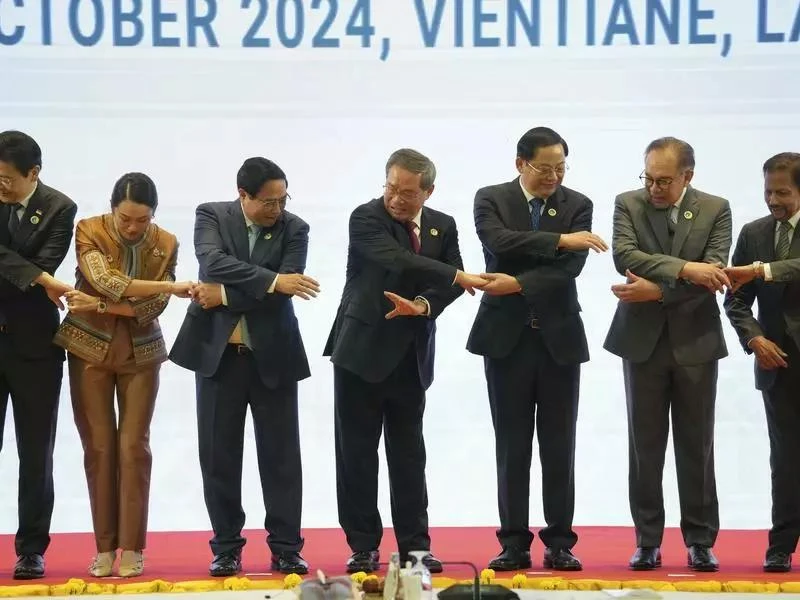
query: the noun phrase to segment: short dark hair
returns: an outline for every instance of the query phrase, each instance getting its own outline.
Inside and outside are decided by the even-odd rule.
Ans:
[[[768,173],[773,173],[779,171],[788,171],[793,182],[796,188],[800,191],[800,153],[788,152],[783,152],[773,156],[766,161],[763,166],[763,172],[765,176]]]
[[[653,140],[648,145],[645,151],[645,157],[651,152],[655,150],[659,150],[672,149],[677,155],[680,170],[694,169],[695,165],[695,155],[693,147],[689,143],[677,138],[668,136]]]
[[[0,132],[0,161],[8,163],[12,165],[24,176],[28,176],[31,170],[37,166],[41,168],[42,164],[42,156],[41,149],[37,142],[30,136],[22,132],[13,130]]]
[[[135,172],[131,172],[123,175],[118,179],[113,188],[110,202],[112,208],[116,208],[125,200],[150,207],[154,212],[158,205],[158,196],[156,186],[150,177],[143,173]]]
[[[284,172],[277,164],[263,157],[251,157],[244,161],[237,174],[237,188],[244,190],[248,195],[255,197],[266,182],[276,180],[283,180],[288,188],[288,181]]]
[[[569,153],[568,143],[555,131],[547,127],[536,127],[527,131],[519,140],[517,144],[517,157],[527,161],[533,158],[538,150],[545,147],[561,144],[563,146],[565,158]]]
[[[421,175],[420,182],[420,188],[423,190],[429,190],[434,184],[436,176],[436,169],[434,164],[430,158],[415,150],[407,148],[402,148],[392,153],[386,163],[385,172],[387,176],[392,166],[397,166],[412,173]]]

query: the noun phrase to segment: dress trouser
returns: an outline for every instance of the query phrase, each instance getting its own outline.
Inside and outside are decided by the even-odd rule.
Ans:
[[[102,363],[96,364],[79,358],[73,354],[68,355],[70,383],[74,417],[84,450],[84,465],[88,486],[97,552],[109,552],[118,549],[137,551],[145,549],[152,459],[149,441],[149,431],[159,385],[160,363],[137,367],[134,357],[129,325],[126,319],[118,319],[107,356]],[[115,392],[119,410],[118,418],[115,409]]]

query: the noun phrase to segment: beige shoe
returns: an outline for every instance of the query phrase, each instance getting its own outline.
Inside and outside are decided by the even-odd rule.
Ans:
[[[140,576],[143,572],[144,565],[143,554],[141,551],[134,551],[122,550],[118,571],[119,576],[124,578]]]
[[[88,570],[90,575],[97,577],[108,577],[112,575],[113,565],[116,558],[116,554],[115,550],[110,552],[103,552],[99,553],[94,557],[93,561]]]

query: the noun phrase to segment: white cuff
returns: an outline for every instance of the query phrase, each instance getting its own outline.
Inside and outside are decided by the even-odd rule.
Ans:
[[[228,306],[228,301],[226,293],[225,285],[221,285],[221,293],[222,303],[224,306]]]
[[[267,291],[268,294],[274,293],[279,276],[279,275],[276,274],[275,278],[270,286]]]
[[[764,278],[765,281],[772,281],[772,276],[770,263],[765,263],[761,266],[763,266]]]

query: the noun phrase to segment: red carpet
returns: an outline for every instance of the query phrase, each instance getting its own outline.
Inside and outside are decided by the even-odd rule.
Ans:
[[[662,550],[664,567],[654,572],[634,573],[625,567],[635,547],[632,529],[621,527],[578,527],[580,541],[574,550],[584,563],[584,571],[570,574],[546,572],[541,567],[542,547],[537,538],[532,549],[533,568],[527,572],[528,577],[566,577],[574,579],[688,581],[693,580],[775,582],[800,581],[800,575],[764,574],[760,568],[767,538],[765,531],[722,531],[714,551],[722,564],[719,573],[697,574],[686,569],[686,554],[678,530],[668,530]],[[178,532],[174,533],[151,533],[148,538],[145,575],[130,582],[159,579],[175,582],[208,578],[207,570],[211,558],[207,532]],[[431,530],[433,552],[442,560],[472,561],[481,571],[498,549],[493,528],[435,528]],[[88,576],[86,569],[95,551],[92,534],[56,534],[47,553],[47,578],[33,583],[60,584],[71,578],[98,581]],[[349,550],[339,529],[312,529],[305,531],[306,544],[303,554],[313,570],[321,569],[330,575],[342,574]],[[265,546],[263,532],[247,532],[248,541],[243,557],[245,575],[251,578],[269,577],[269,555]],[[14,563],[13,536],[4,534],[0,539],[0,585],[12,585],[11,572]],[[395,545],[392,531],[387,529],[381,549],[382,560],[387,560]],[[447,567],[441,576],[462,579],[472,577],[465,567]],[[497,573],[497,578],[511,578],[515,573]],[[271,577],[282,579],[283,575],[275,574]]]

